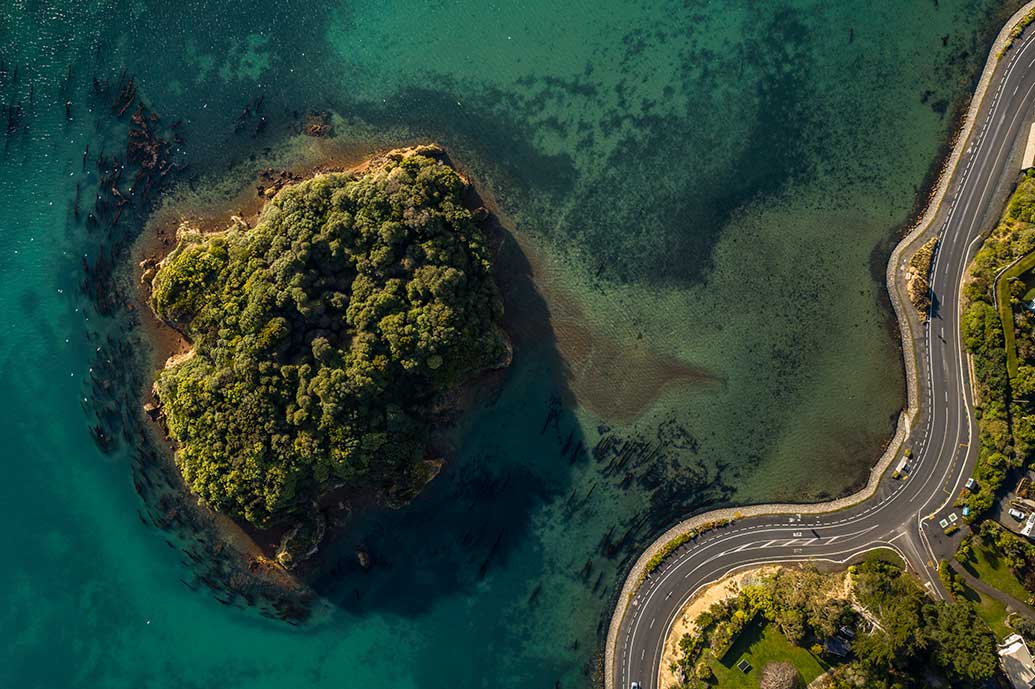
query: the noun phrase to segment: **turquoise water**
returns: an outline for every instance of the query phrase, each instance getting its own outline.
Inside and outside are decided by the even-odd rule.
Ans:
[[[863,480],[903,401],[902,374],[879,283],[886,254],[947,138],[954,109],[970,92],[992,36],[1017,3],[968,0],[911,3],[787,2],[528,3],[499,6],[468,3],[56,3],[7,1],[0,10],[0,105],[23,109],[0,146],[0,392],[5,480],[0,483],[7,560],[0,576],[0,687],[75,687],[589,687],[619,578],[643,545],[681,515],[719,504],[840,495]],[[92,264],[113,239],[73,217],[76,183],[87,195],[96,181],[81,155],[125,146],[125,126],[91,90],[92,77],[115,82],[125,69],[167,126],[182,117],[182,184],[216,175],[292,135],[306,110],[333,111],[338,139],[367,147],[430,139],[441,141],[497,207],[531,263],[542,301],[525,314],[527,334],[497,397],[463,422],[452,463],[410,507],[366,514],[328,550],[329,566],[311,582],[322,600],[312,621],[297,628],[215,600],[206,588],[188,589],[196,566],[136,514],[155,509],[136,495],[131,441],[104,455],[90,436],[99,399],[90,374],[126,338],[131,316],[101,317],[83,291],[83,255]],[[268,127],[233,132],[239,112],[262,93]],[[378,564],[364,575],[352,554],[357,543],[370,550]],[[133,235],[136,220],[126,217],[112,236]]]

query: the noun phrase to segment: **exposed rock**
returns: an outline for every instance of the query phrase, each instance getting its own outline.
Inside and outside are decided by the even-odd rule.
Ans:
[[[148,402],[144,404],[144,410],[148,417],[153,421],[157,420],[161,415],[161,410],[159,406],[153,402]]]
[[[401,481],[397,484],[392,486],[382,497],[384,504],[392,509],[398,509],[408,504],[424,487],[428,483],[437,476],[445,464],[443,459],[425,459],[416,465],[414,471],[410,472],[407,481]]]
[[[314,137],[328,137],[332,132],[332,127],[330,114],[326,112],[309,112],[305,117],[305,123],[302,131],[307,135]]]
[[[355,551],[358,561],[362,569],[369,570],[372,564],[372,559],[369,553],[361,547],[357,547]]]
[[[280,189],[289,184],[301,181],[302,177],[285,170],[276,170],[272,168],[266,168],[259,173],[258,178],[261,183],[256,185],[258,195],[267,199],[272,199]]]
[[[307,520],[298,523],[283,536],[276,552],[276,561],[287,570],[293,570],[310,558],[316,553],[323,538],[326,526],[325,518],[321,512],[314,510]]]
[[[140,280],[142,285],[150,285],[156,273],[159,264],[155,257],[149,255],[138,264],[142,271]]]

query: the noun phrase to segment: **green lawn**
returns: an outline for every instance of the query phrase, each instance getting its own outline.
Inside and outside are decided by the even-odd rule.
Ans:
[[[795,665],[806,682],[810,682],[825,671],[825,665],[807,650],[793,645],[772,625],[756,622],[749,626],[722,660],[711,659],[708,661],[714,672],[718,681],[717,686],[723,689],[758,689],[763,668],[769,661],[789,661]],[[746,675],[737,668],[737,663],[744,658],[751,664],[752,668]]]
[[[987,548],[978,538],[973,538],[972,543],[973,558],[964,565],[969,573],[987,584],[1013,597],[1022,602],[1026,602],[1030,595],[1005,562],[993,551]]]
[[[964,597],[975,604],[977,614],[989,627],[996,636],[997,641],[1001,642],[1004,638],[1014,631],[1005,625],[1007,613],[1005,604],[980,592],[974,590],[964,583]]]

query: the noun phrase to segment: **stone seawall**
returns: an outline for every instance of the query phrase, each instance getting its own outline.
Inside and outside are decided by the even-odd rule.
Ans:
[[[882,455],[871,470],[867,485],[856,493],[833,501],[807,504],[769,504],[719,509],[694,516],[670,528],[652,543],[639,557],[627,576],[617,600],[609,627],[605,650],[604,669],[605,689],[618,689],[614,683],[614,660],[620,626],[634,593],[641,583],[647,563],[672,539],[709,521],[779,514],[814,514],[834,511],[855,505],[868,499],[874,494],[883,475],[908,437],[920,404],[917,380],[918,371],[915,332],[922,325],[905,294],[905,270],[910,255],[918,243],[936,232],[934,221],[938,215],[961,158],[969,143],[979,111],[986,98],[993,75],[999,63],[1000,53],[1010,41],[1010,32],[1027,14],[1035,9],[1035,0],[1030,0],[1005,23],[993,44],[969,107],[954,138],[951,153],[945,162],[922,217],[893,250],[886,269],[888,291],[899,326],[907,386],[907,408],[900,416],[896,432]]]

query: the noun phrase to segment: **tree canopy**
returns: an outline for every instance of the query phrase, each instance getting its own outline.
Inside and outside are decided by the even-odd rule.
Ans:
[[[239,224],[217,234],[186,234],[161,264],[152,282],[151,305],[157,315],[178,328],[193,343],[193,354],[159,372],[155,387],[177,448],[177,463],[189,487],[212,507],[264,526],[279,520],[333,487],[348,486],[390,495],[412,494],[429,478],[423,455],[435,398],[480,370],[499,363],[508,348],[498,324],[502,311],[485,236],[463,204],[466,181],[436,157],[437,148],[392,153],[365,174],[329,173],[283,188],[265,206],[254,229]]]
[[[995,673],[998,666],[995,637],[978,615],[972,603],[965,600],[948,603],[931,600],[916,581],[895,567],[881,562],[867,562],[858,566],[855,578],[855,595],[880,621],[881,628],[856,639],[854,649],[861,667],[855,669],[868,675],[870,680],[865,686],[881,686],[881,678],[895,678],[891,686],[915,686],[925,671],[936,670],[944,673],[954,687],[984,686]],[[852,686],[851,681],[834,686]]]

